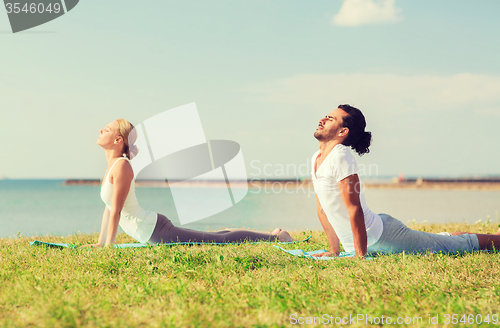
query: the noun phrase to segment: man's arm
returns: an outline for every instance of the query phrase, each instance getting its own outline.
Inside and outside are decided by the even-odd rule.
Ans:
[[[340,246],[338,237],[330,223],[319,201],[318,196],[316,196],[317,204],[317,213],[320,221],[327,237],[330,248],[330,252],[318,254],[317,256],[338,256],[340,252]]]
[[[353,235],[355,252],[356,256],[361,256],[365,258],[367,250],[367,237],[363,211],[360,202],[359,196],[361,185],[357,174],[353,174],[342,180],[338,183],[344,203],[348,211],[350,219],[350,223]]]

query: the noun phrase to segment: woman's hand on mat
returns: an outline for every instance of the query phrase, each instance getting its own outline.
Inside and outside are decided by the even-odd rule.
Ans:
[[[340,254],[339,253],[333,252],[329,251],[331,252],[325,252],[316,254],[312,254],[313,257],[336,257]]]

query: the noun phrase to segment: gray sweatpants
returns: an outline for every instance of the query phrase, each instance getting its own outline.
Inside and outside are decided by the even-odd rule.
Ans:
[[[464,251],[471,252],[479,249],[479,243],[476,235],[467,234],[451,236],[412,230],[398,220],[387,214],[379,214],[383,223],[383,231],[381,236],[376,243],[367,248],[367,253],[375,254],[378,253],[398,253],[405,252],[412,253],[439,252],[447,253],[464,252]]]
[[[156,244],[176,242],[204,242],[227,243],[250,241],[276,241],[277,236],[266,233],[261,233],[249,230],[225,230],[213,232],[198,231],[174,226],[171,221],[164,216],[165,215],[158,214],[156,226],[148,243],[152,244]]]

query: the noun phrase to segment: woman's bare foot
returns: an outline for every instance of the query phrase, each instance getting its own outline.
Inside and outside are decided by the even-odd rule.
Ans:
[[[493,233],[496,235],[500,235],[500,227],[496,233]]]
[[[277,228],[270,233],[273,235],[278,235],[282,230],[283,229]]]
[[[286,231],[283,230],[279,232],[277,236],[278,236],[278,240],[281,242],[290,242],[295,240],[289,235],[290,234]]]

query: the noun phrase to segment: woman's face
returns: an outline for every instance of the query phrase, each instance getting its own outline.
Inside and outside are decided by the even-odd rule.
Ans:
[[[106,148],[106,146],[111,146],[113,145],[115,141],[120,135],[118,131],[118,124],[116,121],[112,121],[114,122],[109,123],[105,128],[100,130],[99,133],[100,133],[99,137],[97,141],[97,144]]]

